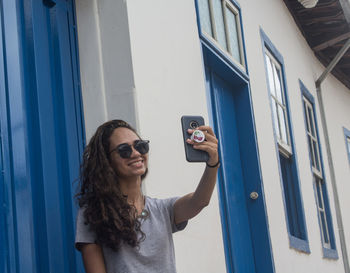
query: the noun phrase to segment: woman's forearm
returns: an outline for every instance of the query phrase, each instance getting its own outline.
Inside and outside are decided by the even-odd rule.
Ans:
[[[206,167],[205,170],[197,187],[191,198],[192,205],[198,208],[202,208],[208,205],[210,201],[216,182],[218,166],[214,168]]]
[[[196,189],[193,193],[188,194],[177,200],[174,206],[175,221],[177,224],[192,218],[198,214],[203,208],[209,204],[216,183],[217,173],[219,165],[218,146],[218,141],[215,136],[211,128],[207,126],[202,126],[198,129],[206,131],[206,141],[199,144],[195,143],[191,140],[187,140],[187,143],[192,144],[194,149],[202,150],[208,153],[209,159],[206,167],[198,185]],[[207,167],[209,166],[214,166],[216,167]]]

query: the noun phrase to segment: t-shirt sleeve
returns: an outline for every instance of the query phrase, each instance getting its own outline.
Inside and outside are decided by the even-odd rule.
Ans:
[[[166,199],[164,200],[164,204],[170,218],[172,229],[172,233],[183,230],[187,225],[188,221],[187,220],[182,222],[178,224],[175,224],[174,213],[174,205],[177,199],[179,199],[179,197],[174,197],[172,198]]]
[[[76,228],[75,245],[76,249],[80,251],[82,246],[82,244],[89,243],[96,243],[96,237],[95,232],[93,232],[90,228],[90,226],[86,223],[84,215],[85,208],[80,208],[77,215],[76,222]]]

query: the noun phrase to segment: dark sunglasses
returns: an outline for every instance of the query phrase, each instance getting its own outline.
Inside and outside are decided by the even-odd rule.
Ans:
[[[113,149],[108,153],[110,154],[115,151],[123,158],[130,158],[132,153],[132,147],[141,154],[143,155],[147,153],[149,150],[149,141],[147,140],[135,140],[132,146],[126,143],[123,143],[117,146],[117,147]]]

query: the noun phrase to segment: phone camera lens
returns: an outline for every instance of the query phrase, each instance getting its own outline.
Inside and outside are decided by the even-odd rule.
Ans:
[[[191,121],[190,124],[190,128],[195,129],[195,128],[199,127],[199,125],[197,121]]]

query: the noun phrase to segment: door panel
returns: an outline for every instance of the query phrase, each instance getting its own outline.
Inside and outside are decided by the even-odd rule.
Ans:
[[[5,226],[6,221],[6,217],[5,210],[6,206],[5,199],[5,194],[3,171],[4,171],[3,166],[2,140],[1,135],[1,120],[0,123],[0,247],[0,272],[7,272],[7,260],[6,256],[7,250],[7,246],[8,244],[6,239],[7,229],[6,224]]]
[[[206,72],[207,87],[209,85],[212,99],[212,105],[216,131],[220,140],[220,153],[222,164],[226,167],[220,169],[219,189],[223,193],[224,201],[221,205],[225,207],[227,220],[227,227],[230,233],[230,242],[229,246],[232,257],[232,272],[244,272],[255,273],[255,268],[250,231],[243,174],[242,171],[238,131],[236,119],[236,112],[234,90],[228,83],[207,67]]]
[[[38,263],[41,267],[42,272],[76,272],[80,260],[74,249],[74,226],[75,210],[73,204],[74,189],[73,182],[77,180],[79,176],[80,157],[83,149],[83,139],[81,110],[79,102],[79,88],[76,67],[76,60],[73,13],[72,1],[60,0],[54,1],[33,1],[33,28],[35,48],[34,55],[36,66],[36,82],[37,90],[36,97],[37,109],[33,109],[33,112],[37,111],[38,120],[37,125],[39,132],[32,132],[39,135],[41,141],[36,143],[40,152],[37,157],[41,159],[41,166],[37,166],[37,170],[41,169],[42,185],[34,187],[35,217],[36,243],[40,246],[37,255]],[[45,227],[40,226],[45,222]]]
[[[226,263],[228,273],[274,273],[274,264],[270,239],[264,193],[262,183],[252,104],[250,95],[249,76],[244,75],[231,64],[224,59],[209,45],[202,41],[203,58],[204,62],[209,111],[213,125],[219,139],[219,146],[222,163],[218,175],[218,183],[221,220],[222,224]],[[249,197],[253,194],[256,198]]]

